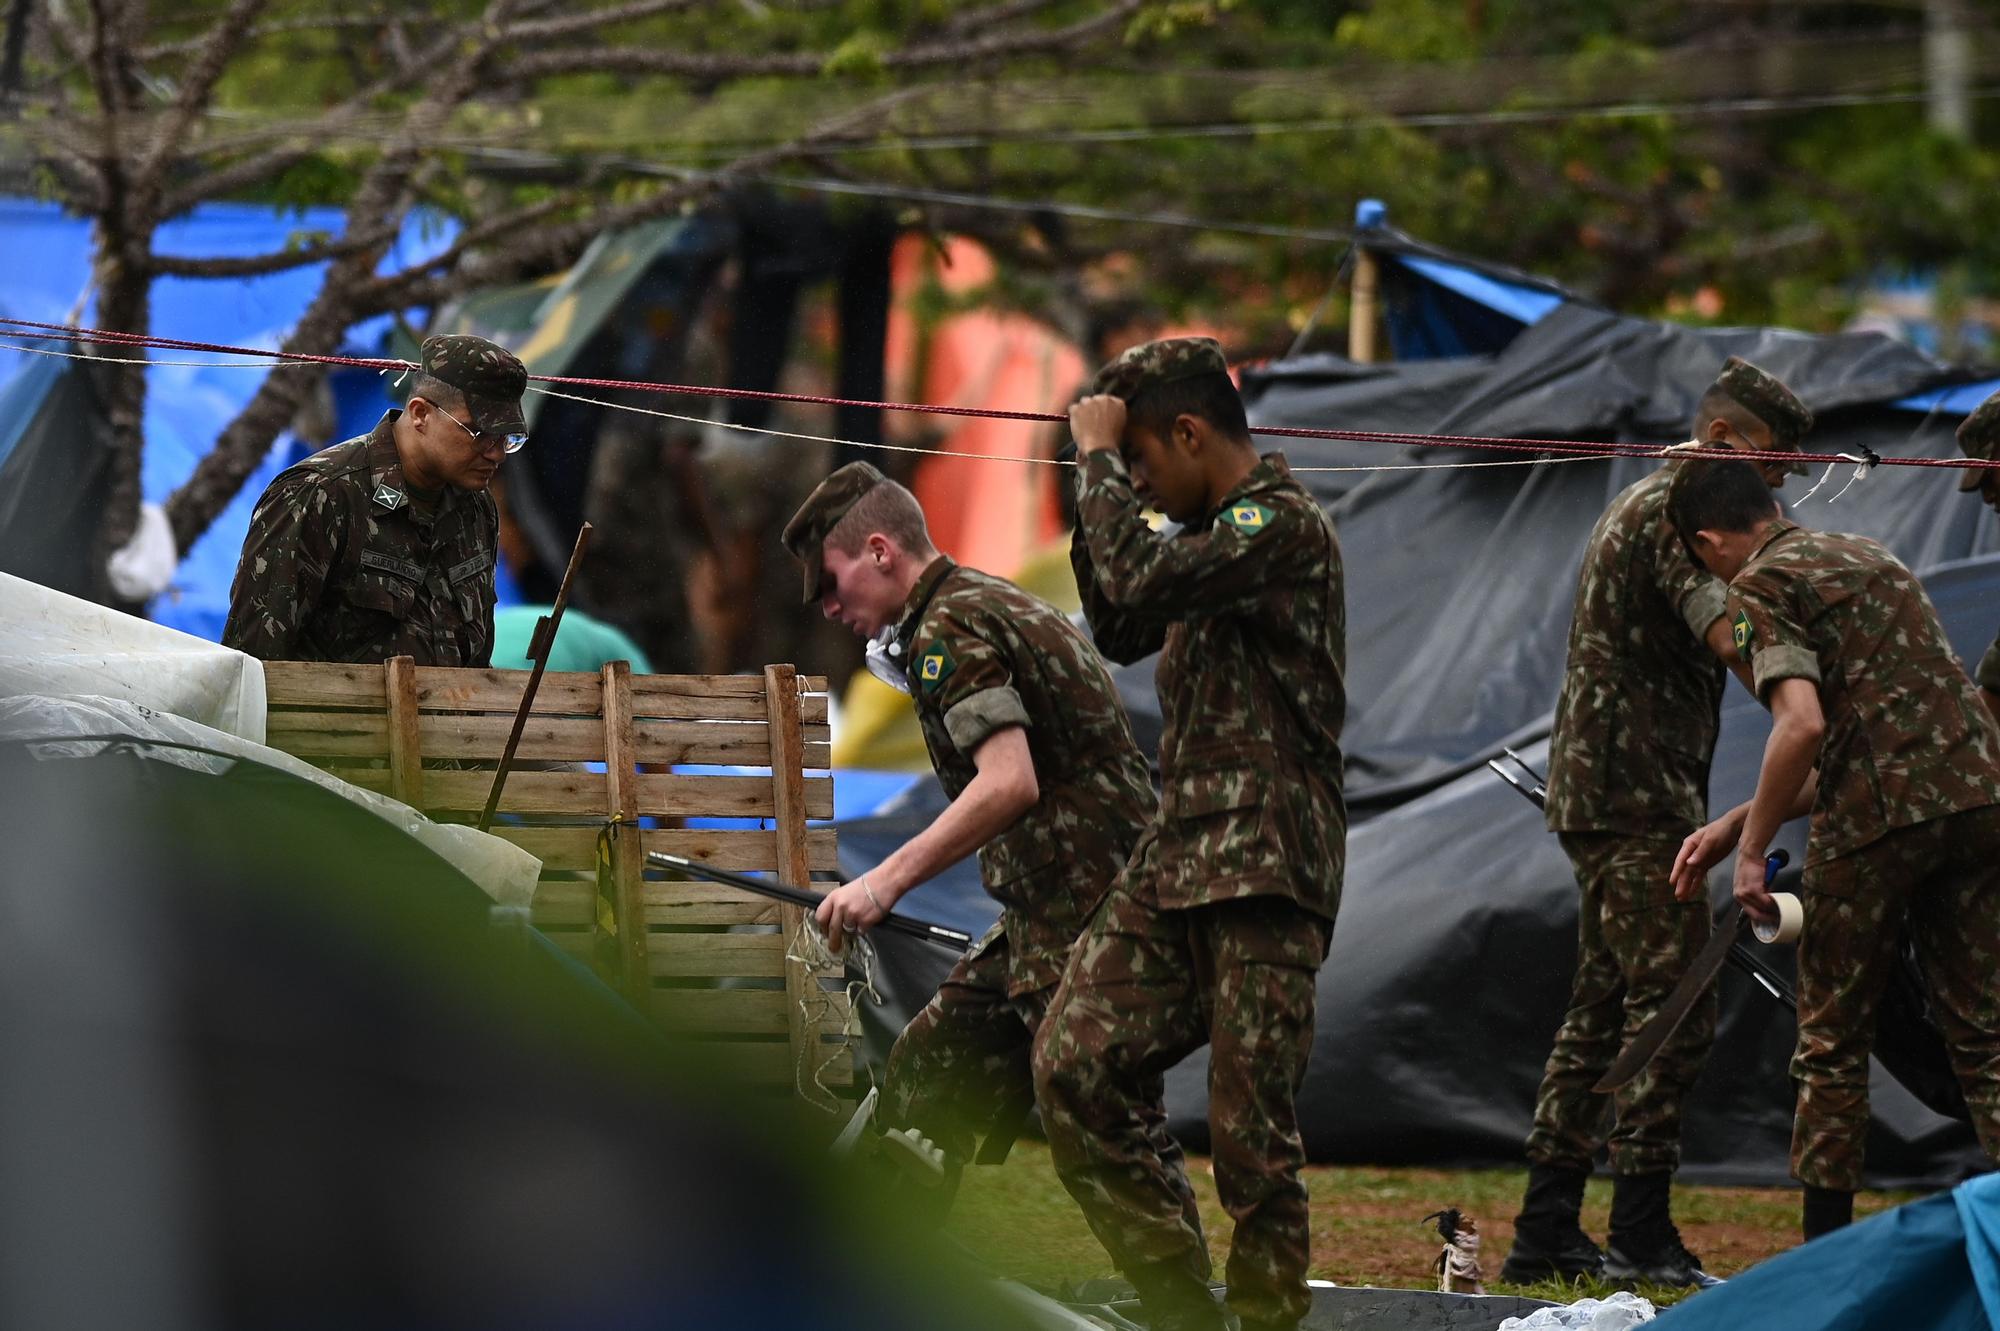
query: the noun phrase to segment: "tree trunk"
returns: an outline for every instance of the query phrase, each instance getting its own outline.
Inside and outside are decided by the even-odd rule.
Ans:
[[[112,457],[105,501],[90,564],[93,598],[132,612],[138,607],[116,601],[105,571],[110,555],[124,545],[137,527],[142,494],[141,485],[147,384],[144,364],[92,364],[112,431]],[[94,285],[97,292],[97,324],[108,330],[143,334],[150,331],[150,275],[144,264],[151,245],[151,231],[137,233],[101,224]],[[123,359],[144,360],[143,349],[93,348],[96,353]]]

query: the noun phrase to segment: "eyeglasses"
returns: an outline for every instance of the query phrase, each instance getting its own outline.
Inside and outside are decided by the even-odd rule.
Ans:
[[[477,444],[485,445],[498,441],[506,454],[516,453],[524,446],[529,436],[524,432],[511,432],[503,434],[495,434],[474,430],[470,426],[428,399],[411,399],[423,400],[439,415],[450,421],[468,434]]]

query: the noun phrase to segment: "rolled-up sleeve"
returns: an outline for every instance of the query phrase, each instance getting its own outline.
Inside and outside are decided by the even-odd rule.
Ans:
[[[993,687],[974,693],[951,706],[944,717],[947,732],[957,748],[969,756],[987,739],[997,732],[1012,726],[1029,727],[1030,718],[1025,705],[1016,690],[1011,687]]]
[[[1771,684],[1783,679],[1800,678],[1818,684],[1823,678],[1818,658],[1798,620],[1791,612],[1783,585],[1773,579],[1755,576],[1738,578],[1727,590],[1726,608],[1740,653],[1749,663],[1757,696],[1764,698]]]

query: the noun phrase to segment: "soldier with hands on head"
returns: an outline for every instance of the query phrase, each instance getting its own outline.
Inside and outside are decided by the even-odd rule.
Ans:
[[[1531,1169],[1502,1279],[1518,1283],[1599,1275],[1673,1285],[1714,1283],[1686,1249],[1671,1218],[1671,1179],[1679,1162],[1682,1104],[1712,1044],[1716,1015],[1713,991],[1694,1009],[1641,1077],[1612,1095],[1606,1133],[1606,1097],[1593,1089],[1623,1045],[1656,1012],[1711,934],[1707,902],[1677,902],[1659,867],[1706,818],[1708,781],[1727,661],[1749,685],[1724,616],[1724,586],[1692,560],[1667,516],[1667,489],[1679,463],[1669,462],[1619,493],[1591,531],[1579,573],[1565,671],[1551,739],[1546,821],[1571,861],[1580,888],[1578,958],[1569,1007],[1547,1062],[1526,1147]],[[1732,356],[1697,404],[1693,439],[1706,447],[1795,452],[1812,415],[1784,385],[1754,365]],[[1584,1232],[1579,1219],[1584,1189],[1599,1146],[1608,1146],[1615,1182],[1607,1253]],[[1767,484],[1777,487],[1796,463],[1760,463]]]
[[[1809,531],[1786,519],[1744,464],[1689,462],[1670,499],[1674,521],[1703,565],[1729,583],[1727,609],[1735,638],[1773,722],[1754,796],[1689,837],[1673,861],[1672,878],[1682,899],[1706,901],[1706,872],[1735,848],[1734,894],[1752,920],[1776,921],[1761,863],[1781,822],[1811,812],[1798,957],[1798,1040],[1791,1070],[1798,1094],[1791,1158],[1792,1174],[1804,1184],[1803,1231],[1807,1240],[1850,1222],[1869,1127],[1868,1078],[1877,1007],[1906,930],[1916,949],[1940,1027],[1982,1147],[2000,1161],[2000,992],[1993,981],[2000,956],[2000,729],[1958,661],[1921,583],[1883,547],[1863,538]]]
[[[2000,392],[1996,392],[1979,405],[1960,425],[1956,437],[1966,456],[1991,461],[2000,459]],[[2000,718],[2000,634],[1977,665],[1974,675],[1988,708]],[[2000,468],[1966,469],[1960,483],[1960,491],[1977,491],[1988,505],[2000,512]]]
[[[860,878],[827,894],[816,917],[832,942],[876,926],[905,894],[977,849],[983,883],[1003,907],[999,922],[959,963],[898,1039],[888,1060],[878,1120],[885,1128],[914,1127],[944,1148],[954,1172],[971,1156],[973,1138],[1003,1105],[1031,1094],[1029,1051],[1072,943],[1120,868],[1156,803],[1147,768],[1102,657],[1060,611],[1004,580],[959,565],[934,549],[921,508],[909,490],[858,461],[839,468],[814,491],[784,529],[783,542],[803,566],[805,600],[868,641],[869,670],[913,697],[932,766],[952,803],[934,823]],[[1149,1118],[1164,1143],[1163,1087],[1155,1085]]]
[[[223,644],[264,659],[376,663],[404,654],[427,666],[487,666],[492,652],[498,517],[488,488],[506,455],[519,450],[528,436],[519,401],[528,383],[525,368],[510,352],[480,337],[447,334],[426,339],[407,405],[386,413],[371,434],[334,445],[279,473],[257,503],[234,580]]]
[[[1081,458],[1072,563],[1098,646],[1121,662],[1160,652],[1162,807],[1074,950],[1034,1051],[1037,1096],[1058,1174],[1160,1330],[1226,1325],[1206,1283],[1210,1265],[1200,1223],[1179,1204],[1187,1186],[1178,1161],[1159,1152],[1141,1110],[1163,1073],[1202,1045],[1209,1046],[1209,1117],[1219,1198],[1236,1223],[1227,1268],[1228,1304],[1246,1330],[1295,1327],[1309,1307],[1310,1228],[1296,1102],[1313,1039],[1316,976],[1331,940],[1345,862],[1340,735],[1345,713],[1345,611],[1341,555],[1330,520],[1277,454],[1259,458],[1219,345],[1209,338],[1174,338],[1134,347],[1104,367],[1069,417]],[[1175,536],[1157,536],[1144,513],[1150,505],[1182,525]]]

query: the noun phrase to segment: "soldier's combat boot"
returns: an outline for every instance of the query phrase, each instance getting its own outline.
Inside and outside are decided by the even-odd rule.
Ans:
[[[1808,1242],[1852,1223],[1854,1195],[1852,1191],[1825,1189],[1807,1186],[1804,1191],[1802,1218],[1802,1232],[1804,1240]]]
[[[1185,1260],[1169,1260],[1137,1264],[1125,1273],[1138,1295],[1151,1331],[1225,1331],[1229,1324],[1223,1307],[1214,1298],[1207,1283],[1194,1272]]]
[[[1530,1284],[1552,1278],[1567,1281],[1600,1275],[1606,1256],[1581,1228],[1579,1217],[1588,1171],[1537,1164],[1531,1166],[1521,1213],[1516,1217],[1514,1241],[1500,1273],[1501,1281],[1514,1284]]]
[[[1686,1249],[1670,1216],[1671,1172],[1662,1171],[1639,1175],[1619,1175],[1614,1178],[1613,1201],[1602,1276],[1607,1280],[1704,1289],[1724,1282],[1702,1270],[1699,1258]]]

